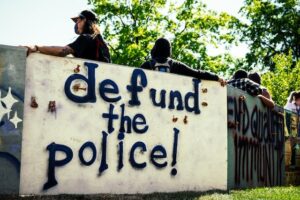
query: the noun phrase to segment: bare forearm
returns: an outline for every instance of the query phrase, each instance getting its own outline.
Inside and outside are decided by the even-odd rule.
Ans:
[[[271,99],[269,99],[265,97],[262,95],[258,95],[258,96],[261,100],[264,105],[272,109],[273,108],[275,107],[275,104],[273,100]]]
[[[41,53],[49,55],[58,56],[63,57],[73,53],[72,49],[71,48],[67,46],[63,47],[57,46],[36,46],[38,51]]]

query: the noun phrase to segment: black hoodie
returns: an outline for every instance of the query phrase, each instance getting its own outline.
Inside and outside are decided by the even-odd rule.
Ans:
[[[218,82],[219,78],[216,74],[200,70],[195,70],[180,62],[176,60],[170,58],[171,56],[171,47],[170,43],[167,39],[161,38],[156,41],[154,46],[152,50],[151,51],[151,55],[152,59],[149,61],[147,61],[141,65],[141,68],[151,70],[155,70],[158,63],[161,64],[167,63],[170,67],[169,71],[176,74],[194,77],[195,78],[206,80],[213,80]]]

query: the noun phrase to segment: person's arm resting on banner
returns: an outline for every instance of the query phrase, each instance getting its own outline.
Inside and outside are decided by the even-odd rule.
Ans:
[[[33,47],[27,47],[28,49],[28,56],[31,53],[35,52],[39,52],[45,54],[55,56],[64,57],[70,54],[74,54],[74,50],[71,47],[67,46],[62,47],[56,46],[35,46]]]

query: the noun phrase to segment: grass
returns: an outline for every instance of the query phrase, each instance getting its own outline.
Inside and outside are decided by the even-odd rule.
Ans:
[[[300,200],[300,186],[294,187],[296,186],[286,186],[288,187],[284,187],[262,188],[251,189],[241,190],[233,190],[228,193],[230,194],[220,194],[216,193],[211,195],[205,195],[198,198],[196,199],[201,200]]]
[[[102,199],[128,199],[132,200],[147,199],[183,199],[190,200],[188,199],[197,200],[300,200],[300,186],[287,186],[285,187],[259,188],[254,189],[238,190],[232,190],[228,192],[220,192],[222,191],[204,193],[190,192],[168,193],[159,193],[140,195],[85,195],[69,195],[47,196],[29,196],[25,197],[9,196],[0,196],[0,199],[23,199],[21,200],[34,199],[38,200],[43,199],[45,200],[60,199],[66,200],[73,199],[95,200]]]

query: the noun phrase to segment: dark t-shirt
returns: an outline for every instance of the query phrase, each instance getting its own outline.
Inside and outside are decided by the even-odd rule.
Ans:
[[[99,35],[95,38],[88,34],[81,34],[73,43],[66,45],[73,49],[74,53],[74,57],[86,59],[101,61],[106,62],[110,62],[110,58],[107,46],[106,45],[101,36],[99,36]],[[108,55],[105,56],[103,52],[107,50]]]

